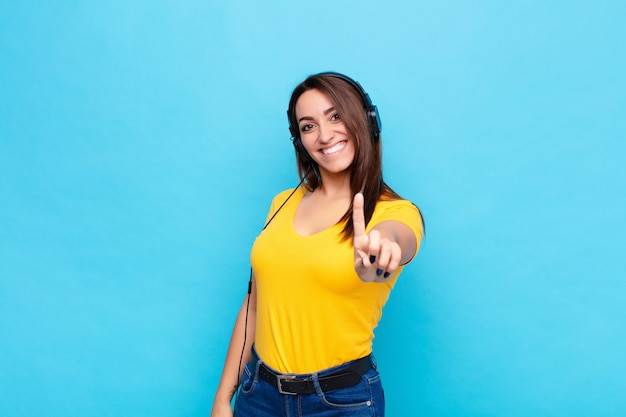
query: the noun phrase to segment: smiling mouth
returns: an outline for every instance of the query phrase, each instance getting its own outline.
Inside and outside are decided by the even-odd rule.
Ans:
[[[329,148],[325,148],[320,151],[325,155],[331,155],[336,153],[340,151],[346,146],[346,142],[342,141]]]

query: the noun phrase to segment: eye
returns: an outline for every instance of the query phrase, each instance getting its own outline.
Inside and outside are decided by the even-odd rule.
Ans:
[[[305,124],[301,126],[300,129],[302,132],[306,132],[312,129],[313,127],[313,125],[311,124]]]
[[[336,113],[332,115],[330,120],[332,121],[336,121],[341,120],[341,118],[338,113]]]

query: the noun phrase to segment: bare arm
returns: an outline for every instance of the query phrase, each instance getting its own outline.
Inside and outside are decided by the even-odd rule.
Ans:
[[[256,286],[254,278],[252,276],[252,286],[248,305],[248,295],[247,293],[237,317],[232,334],[222,374],[215,397],[211,414],[211,417],[232,417],[233,413],[230,403],[236,391],[238,380],[241,376],[246,363],[251,359],[251,347],[254,342],[256,325]],[[246,309],[248,310],[247,315],[247,330],[244,353],[241,363],[241,367],[239,367],[240,359],[244,342],[244,329],[246,325]]]

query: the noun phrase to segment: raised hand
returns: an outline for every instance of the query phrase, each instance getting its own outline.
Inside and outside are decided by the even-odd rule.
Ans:
[[[401,259],[401,249],[398,243],[394,240],[392,231],[388,230],[384,227],[384,223],[376,226],[367,234],[366,229],[364,211],[364,198],[361,193],[357,193],[354,197],[353,204],[353,222],[354,234],[353,238],[354,252],[354,267],[357,274],[363,281],[370,282],[374,281],[383,282],[390,278],[398,267]]]

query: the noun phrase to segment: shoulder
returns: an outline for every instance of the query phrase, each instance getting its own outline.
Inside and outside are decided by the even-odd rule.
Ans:
[[[423,220],[420,211],[416,205],[410,201],[405,199],[390,199],[384,197],[377,202],[374,212],[372,216],[371,223],[376,224],[385,221],[391,220],[398,221],[406,225],[412,229],[419,241],[423,234]]]
[[[419,216],[419,210],[415,204],[408,200],[400,198],[395,199],[382,197],[376,204],[375,211],[382,212],[398,212],[417,213]]]
[[[271,207],[272,212],[277,209],[286,202],[290,199],[293,200],[299,200],[303,196],[305,192],[301,186],[297,188],[290,188],[282,191],[275,195],[272,200]]]
[[[293,188],[292,188],[281,191],[274,196],[272,201],[275,202],[275,201],[287,198],[294,190]]]

